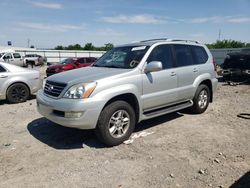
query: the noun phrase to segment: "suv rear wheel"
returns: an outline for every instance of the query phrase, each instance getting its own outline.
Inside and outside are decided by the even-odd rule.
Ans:
[[[209,104],[210,98],[210,88],[209,90],[208,86],[201,84],[197,89],[197,90],[193,99],[194,104],[191,109],[192,109],[193,112],[197,114],[201,114],[201,113],[205,112]]]
[[[101,113],[97,123],[96,134],[99,140],[109,146],[113,146],[118,145],[122,143],[129,138],[133,131],[135,126],[135,113],[131,105],[124,101],[116,101],[106,106]]]

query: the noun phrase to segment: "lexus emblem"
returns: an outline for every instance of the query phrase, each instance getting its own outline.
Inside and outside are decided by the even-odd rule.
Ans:
[[[47,88],[49,89],[47,90],[51,91],[55,88],[52,86],[51,86]]]

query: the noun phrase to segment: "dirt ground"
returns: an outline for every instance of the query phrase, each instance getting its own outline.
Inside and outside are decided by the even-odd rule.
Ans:
[[[40,116],[36,110],[36,97],[22,104],[9,104],[5,101],[0,101],[0,187],[99,187],[115,187],[119,188],[132,187],[160,187],[164,188],[171,187],[195,188],[212,187],[250,187],[250,120],[237,117],[238,113],[250,113],[250,85],[230,86],[220,83],[214,97],[214,101],[203,115],[192,115],[187,110],[167,115],[140,123],[137,127],[134,134],[135,138],[131,144],[124,144],[114,147],[108,148],[98,142],[92,131],[85,131],[67,128],[52,123]]]

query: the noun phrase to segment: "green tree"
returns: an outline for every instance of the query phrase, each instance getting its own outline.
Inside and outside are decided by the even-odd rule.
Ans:
[[[246,43],[239,41],[229,39],[231,40],[226,40],[226,39],[224,40],[218,40],[214,43],[210,44],[207,44],[208,48],[218,49],[221,48],[239,48],[250,47],[249,44],[250,43]]]
[[[115,46],[111,43],[107,43],[106,45],[105,43],[104,50],[105,51],[111,50],[111,49]]]
[[[56,46],[54,49],[57,50],[64,50],[64,47],[61,45]]]
[[[85,50],[95,50],[95,48],[92,43],[89,43],[85,44],[86,45],[82,48]]]

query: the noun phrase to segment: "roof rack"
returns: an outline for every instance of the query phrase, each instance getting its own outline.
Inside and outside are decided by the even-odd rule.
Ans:
[[[187,42],[193,42],[198,44],[201,42],[194,40],[180,39],[176,39],[162,38],[158,38],[156,39],[152,39],[140,41],[140,42],[144,42],[159,41],[163,41],[176,42],[180,41]]]
[[[170,39],[170,41],[176,42],[180,41],[187,42],[193,42],[199,44],[200,42],[195,40],[181,39]]]
[[[157,41],[165,41],[169,39],[167,38],[158,38],[156,39],[152,39],[140,41],[140,42],[144,42]]]

